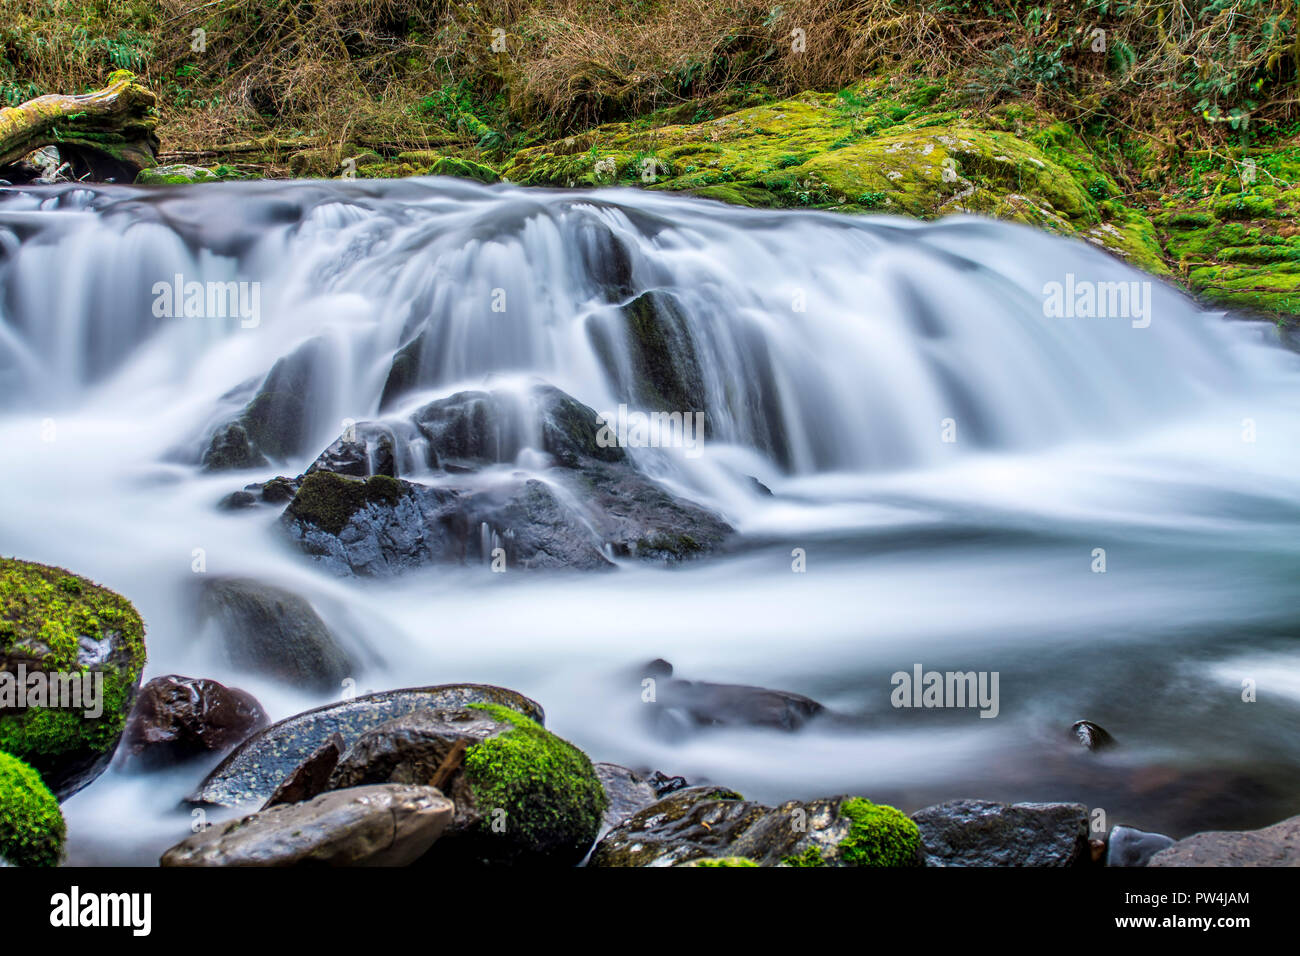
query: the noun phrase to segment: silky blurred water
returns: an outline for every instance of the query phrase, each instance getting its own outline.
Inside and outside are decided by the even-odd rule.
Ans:
[[[370,665],[355,676],[357,691],[470,680],[508,685],[542,702],[550,727],[600,759],[716,781],[766,801],[853,791],[909,809],[952,797],[1081,800],[1119,822],[1171,832],[1262,825],[1300,811],[1300,656],[1296,656],[1300,435],[1298,360],[1264,327],[1204,312],[1157,283],[1147,328],[1125,318],[1046,318],[1042,290],[1049,281],[1148,281],[1099,250],[1014,226],[963,217],[934,224],[801,213],[763,213],[640,191],[553,192],[417,179],[389,184],[223,184],[192,189],[58,188],[0,192],[0,444],[5,456],[0,553],[69,567],[129,596],[148,623],[149,677],[170,673],[213,678],[252,690],[276,719],[324,701],[261,675],[238,672],[199,631],[190,600],[197,548],[209,574],[259,578],[301,593]],[[615,333],[621,296],[599,274],[612,242],[624,249],[631,290],[675,295],[698,361],[711,436],[698,459],[674,449],[636,449],[637,464],[681,494],[718,510],[741,532],[733,553],[669,570],[626,563],[611,575],[492,573],[486,568],[432,568],[389,581],[345,581],[320,573],[277,534],[275,510],[218,511],[216,501],[250,481],[301,472],[349,420],[399,419],[426,401],[467,387],[522,388],[541,377],[600,411],[626,400],[631,353]],[[649,729],[637,667],[663,656],[686,678],[749,683],[804,693],[857,720],[795,733],[711,729],[671,743]],[[147,863],[189,831],[190,811],[178,805],[207,767],[132,778],[113,770],[67,802],[71,863]],[[277,361],[308,341],[322,343],[305,398],[312,410],[309,452],[257,472],[206,474],[196,464],[209,429],[238,409]],[[927,669],[999,672],[1000,715],[989,721],[972,710],[891,708],[891,673]],[[154,316],[154,284],[187,279],[260,282],[259,319]],[[392,355],[422,331],[430,337],[419,388],[380,409]],[[1090,755],[1067,737],[1073,721],[1100,722],[1121,746]],[[603,328],[614,354],[592,345]]]

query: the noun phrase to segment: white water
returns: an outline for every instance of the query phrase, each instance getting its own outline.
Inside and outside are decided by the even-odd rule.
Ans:
[[[246,686],[279,718],[321,701],[254,674],[236,673],[198,634],[186,596],[196,547],[205,550],[208,573],[264,578],[303,593],[341,634],[382,661],[356,677],[360,690],[468,680],[507,684],[542,701],[551,727],[601,759],[713,779],[765,800],[853,791],[910,808],[954,796],[1087,800],[1120,821],[1169,829],[1266,823],[1286,815],[1300,772],[1295,658],[1300,364],[1261,327],[1206,314],[1157,284],[1148,328],[1124,318],[1045,318],[1044,283],[1145,279],[1095,248],[976,218],[930,224],[797,213],[761,213],[642,192],[556,193],[421,179],[390,184],[227,184],[179,190],[53,188],[0,194],[0,444],[5,456],[0,553],[66,566],[128,595],[148,622],[149,676],[178,672]],[[215,502],[247,482],[300,471],[352,420],[399,419],[421,403],[466,387],[519,387],[539,376],[600,411],[627,400],[630,354],[615,332],[616,310],[592,275],[612,240],[629,249],[632,287],[675,294],[696,352],[711,433],[702,456],[639,449],[638,465],[729,518],[749,545],[737,554],[671,571],[631,565],[594,577],[437,568],[388,582],[343,582],[318,572],[275,534],[276,511],[218,512]],[[671,745],[646,732],[633,665],[661,655],[688,678],[746,682],[797,691],[871,720],[863,731],[711,731]],[[73,862],[148,862],[187,831],[188,813],[173,808],[202,772],[191,768],[154,778],[109,773],[67,803]],[[301,455],[259,472],[206,475],[196,465],[208,431],[241,407],[278,359],[313,340],[310,436]],[[919,662],[936,670],[993,670],[1001,673],[1001,715],[891,709],[889,675]],[[231,318],[154,318],[153,285],[184,279],[260,282],[260,323],[252,329]],[[379,411],[392,354],[423,329],[429,334],[421,388]],[[1104,724],[1125,746],[1109,757],[1077,753],[1060,735],[1083,716]],[[592,344],[592,328],[614,337],[612,371]],[[1259,702],[1239,702],[1241,677],[1259,680]],[[792,548],[807,551],[807,573],[791,572]],[[1092,573],[1094,548],[1106,549],[1107,573]],[[776,494],[758,495],[751,474]]]

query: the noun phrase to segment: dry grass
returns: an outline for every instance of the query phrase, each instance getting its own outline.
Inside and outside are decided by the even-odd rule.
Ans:
[[[293,133],[420,146],[451,134],[501,150],[522,134],[551,135],[708,97],[758,88],[778,97],[807,89],[837,90],[880,72],[957,77],[975,107],[1010,97],[1033,98],[1082,123],[1098,117],[1140,126],[1155,114],[1178,113],[1184,126],[1209,139],[1228,130],[1237,109],[1263,120],[1295,119],[1297,45],[1295,0],[1076,0],[1051,6],[999,0],[653,0],[619,4],[589,0],[484,0],[476,4],[410,0],[5,0],[6,23],[0,23],[0,97],[95,86],[119,65],[135,68],[162,96],[165,138],[172,147],[197,146],[266,133]],[[1106,30],[1106,52],[1091,50],[1096,28]],[[192,50],[195,29],[206,30],[206,50]],[[492,49],[502,35],[506,52]]]

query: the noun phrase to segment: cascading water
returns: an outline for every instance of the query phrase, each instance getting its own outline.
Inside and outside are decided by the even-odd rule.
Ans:
[[[329,697],[236,668],[201,634],[187,595],[197,570],[276,582],[306,597],[366,663],[354,683],[371,689],[468,680],[508,685],[544,702],[551,727],[598,758],[713,779],[767,801],[853,791],[906,807],[955,796],[1093,801],[1137,824],[1175,831],[1278,820],[1300,775],[1300,747],[1289,732],[1300,706],[1290,594],[1298,571],[1297,361],[1257,325],[1223,320],[1091,246],[973,217],[934,223],[746,210],[643,192],[558,193],[433,180],[383,184],[228,184],[176,190],[66,187],[0,191],[0,439],[6,458],[0,553],[72,568],[130,597],[148,622],[149,670],[215,678],[253,690],[277,719]],[[732,552],[669,571],[625,560],[615,574],[491,574],[484,566],[436,567],[377,582],[327,575],[286,544],[272,511],[225,512],[215,503],[247,482],[300,473],[352,423],[381,422],[401,437],[401,475],[419,481],[431,472],[410,415],[433,399],[484,387],[519,403],[509,431],[492,434],[507,469],[536,473],[545,465],[527,396],[540,379],[596,410],[703,412],[706,429],[699,448],[631,448],[636,467],[728,519],[741,534]],[[684,675],[800,691],[860,720],[792,735],[728,728],[668,742],[645,727],[633,665],[662,655]],[[73,862],[150,862],[185,829],[179,799],[198,779],[193,768],[143,778],[111,771],[67,803]],[[891,708],[889,675],[914,666],[1001,673],[1000,715]],[[202,468],[215,432],[261,397],[296,409],[263,467],[230,473]],[[1050,283],[1133,291],[1123,314],[1049,316],[1043,302]],[[1061,730],[1083,716],[1101,722],[1125,745],[1105,763],[1060,747]],[[1259,701],[1240,701],[1245,678],[1258,681]],[[501,538],[482,526],[484,552]]]

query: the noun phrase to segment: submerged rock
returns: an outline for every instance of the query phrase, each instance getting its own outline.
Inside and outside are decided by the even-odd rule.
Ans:
[[[23,760],[38,771],[49,788],[62,800],[86,786],[106,768],[119,741],[145,665],[144,624],[133,606],[124,597],[60,568],[0,557],[0,709],[0,750]],[[56,676],[44,683],[61,698],[57,703],[19,695],[19,676],[41,672]]]
[[[1087,808],[1080,804],[1058,803],[1024,803],[1011,805],[979,800],[958,800],[917,811],[912,818],[919,827],[928,866],[1017,866],[1062,867],[1087,864],[1091,856],[1088,841]]]
[[[343,679],[358,672],[359,668],[312,606],[303,598],[282,588],[250,579],[216,578],[205,581],[198,603],[198,613],[201,624],[210,622],[230,662],[240,669],[277,679],[296,687],[325,692],[338,688]]]
[[[336,732],[349,748],[363,733],[398,717],[418,711],[460,708],[472,703],[500,704],[542,723],[545,715],[539,704],[513,691],[489,685],[449,684],[376,693],[310,710],[279,722],[255,734],[230,754],[207,778],[189,800],[194,803],[230,807],[251,803],[263,804],[276,788]]]
[[[143,687],[127,724],[119,753],[126,762],[145,770],[158,769],[200,756],[223,754],[269,723],[269,719],[257,700],[245,691],[227,687],[213,680],[168,675],[153,679]]]
[[[280,461],[307,451],[306,442],[322,423],[321,414],[310,401],[314,385],[327,375],[330,364],[327,344],[320,338],[310,340],[276,362],[254,396],[233,419],[217,427],[211,435],[201,460],[205,470],[212,471],[266,467],[268,459]]]
[[[1125,826],[1116,826],[1111,830],[1107,843],[1105,865],[1112,867],[1145,867],[1155,854],[1173,845],[1175,841],[1171,838],[1162,834],[1148,832]]]
[[[1073,724],[1071,730],[1073,736],[1081,746],[1090,751],[1095,751],[1113,747],[1116,743],[1115,738],[1104,729],[1091,721],[1082,720]]]
[[[752,686],[682,680],[674,677],[670,662],[659,659],[643,667],[644,676],[655,681],[656,700],[651,704],[652,721],[660,731],[672,734],[684,729],[684,724],[699,726],[754,726],[789,731],[801,729],[808,721],[825,712],[824,706],[812,699],[795,693]],[[686,717],[686,722],[677,719],[679,715]]]
[[[432,786],[380,785],[328,792],[303,803],[281,805],[207,828],[166,851],[160,860],[163,867],[232,866],[406,866],[420,858],[434,845],[452,820],[454,805]]]
[[[1249,831],[1214,831],[1198,833],[1155,853],[1146,865],[1152,867],[1204,867],[1213,866],[1248,867],[1267,866],[1300,866],[1300,816],[1296,816],[1265,828]]]
[[[429,782],[446,792],[456,803],[455,818],[435,852],[438,865],[521,864],[573,865],[581,861],[598,834],[606,804],[604,788],[585,754],[523,715],[497,704],[472,704],[465,708],[414,712],[371,729],[355,741],[329,779],[331,790],[371,783]]]

